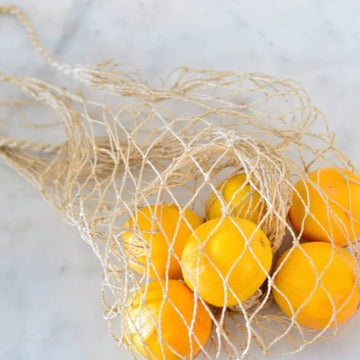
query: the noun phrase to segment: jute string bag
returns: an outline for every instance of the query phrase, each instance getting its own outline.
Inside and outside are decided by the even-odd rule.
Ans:
[[[237,174],[244,174],[252,188],[259,193],[263,216],[257,225],[269,239],[275,262],[281,252],[290,247],[299,248],[302,234],[294,231],[287,218],[296,182],[307,177],[308,171],[329,166],[358,174],[349,159],[334,146],[335,136],[329,130],[323,113],[313,105],[306,91],[294,80],[279,80],[262,74],[180,68],[175,70],[155,87],[143,80],[137,71],[120,67],[109,61],[97,66],[68,66],[53,58],[41,45],[29,20],[24,13],[14,6],[0,6],[0,14],[12,14],[23,24],[37,51],[55,68],[81,87],[77,92],[31,77],[17,77],[1,72],[0,79],[6,87],[20,90],[19,100],[8,99],[2,93],[2,106],[14,111],[43,106],[55,116],[59,137],[52,142],[46,142],[46,129],[37,127],[38,119],[31,119],[32,126],[26,139],[12,136],[11,131],[14,124],[3,121],[0,136],[0,157],[41,191],[46,200],[58,210],[67,223],[77,227],[83,240],[92,247],[103,268],[101,292],[111,335],[120,346],[125,344],[134,358],[142,358],[128,333],[130,328],[139,332],[141,346],[147,348],[146,339],[141,339],[141,329],[126,321],[130,299],[158,279],[166,290],[170,281],[169,276],[149,275],[151,270],[150,248],[152,244],[146,241],[134,222],[132,231],[137,231],[137,245],[141,251],[130,253],[124,233],[129,230],[125,225],[129,219],[137,219],[144,208],[150,209],[150,222],[155,215],[152,211],[163,204],[171,204],[180,211],[178,222],[187,220],[184,214],[190,208],[204,220],[210,196],[216,196],[224,208],[223,217],[231,215],[231,209],[226,207],[221,188],[223,181]],[[264,355],[297,352],[310,344],[338,334],[346,327],[348,323],[312,330],[299,324],[295,315],[289,318],[274,304],[272,294],[276,272],[272,266],[263,285],[248,299],[230,307],[215,307],[206,303],[194,288],[194,301],[204,308],[212,323],[211,338],[204,344],[197,340],[193,321],[186,323],[189,338],[200,348],[185,357],[173,350],[177,358],[224,359],[260,358]],[[173,250],[174,239],[169,238],[167,266],[174,260],[182,267],[181,257]],[[144,272],[138,273],[131,264],[139,256],[145,258]],[[359,243],[349,241],[347,251],[359,259]],[[158,358],[163,359],[169,346],[163,338]],[[45,135],[40,142],[30,138],[39,131]],[[142,356],[156,358],[149,348]],[[162,336],[163,329],[157,325],[157,336]],[[163,304],[169,300],[164,290]]]

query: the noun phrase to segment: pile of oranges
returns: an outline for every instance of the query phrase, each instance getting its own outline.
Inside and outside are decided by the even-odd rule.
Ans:
[[[125,340],[136,352],[150,359],[171,359],[192,358],[203,348],[210,336],[213,318],[208,305],[219,307],[236,306],[252,296],[262,286],[269,286],[272,290],[273,298],[283,312],[296,320],[298,324],[315,329],[325,329],[342,323],[354,314],[360,303],[360,276],[354,256],[343,247],[357,239],[360,234],[360,179],[351,172],[330,167],[316,170],[295,185],[289,216],[292,231],[302,239],[301,243],[294,243],[273,265],[273,255],[270,242],[259,225],[267,212],[266,204],[245,174],[238,174],[223,182],[207,203],[205,223],[194,211],[170,204],[143,207],[126,222],[123,236],[130,267],[137,272],[153,279],[127,300],[124,314]]]

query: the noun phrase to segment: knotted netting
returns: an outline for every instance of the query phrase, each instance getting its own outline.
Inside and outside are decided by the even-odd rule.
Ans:
[[[0,73],[5,88],[18,88],[22,93],[19,99],[2,97],[2,107],[9,116],[29,108],[46,107],[57,121],[51,127],[39,125],[39,118],[28,119],[26,139],[13,136],[21,122],[3,120],[0,135],[0,157],[37,187],[48,201],[60,212],[66,222],[77,227],[83,240],[91,246],[103,269],[101,293],[111,334],[120,345],[126,345],[133,358],[166,359],[190,359],[197,356],[203,359],[236,359],[299,351],[309,344],[337,334],[345,328],[358,306],[360,297],[358,269],[359,244],[357,240],[360,216],[354,214],[356,207],[353,189],[359,185],[356,170],[348,158],[334,146],[335,136],[329,130],[323,113],[313,105],[306,91],[294,80],[279,80],[262,74],[178,68],[154,86],[143,80],[138,72],[109,62],[96,66],[68,66],[54,59],[40,44],[27,17],[14,6],[3,7],[0,12],[12,14],[22,21],[39,53],[54,66],[81,85],[81,91],[73,91],[36,78],[20,77]],[[277,285],[276,279],[285,264],[277,259],[286,249],[302,254],[307,262],[304,272],[311,273],[308,290],[302,304],[295,305]],[[312,212],[309,201],[302,200],[306,215],[295,228],[288,216],[298,181],[303,181],[306,195],[315,189],[327,210],[321,220]],[[332,250],[320,268],[302,246],[307,218],[326,235]],[[308,174],[313,170],[334,167],[347,184],[348,203],[338,203]],[[320,319],[322,326],[303,326],[301,311],[317,294],[321,290],[321,306],[331,306],[332,313],[328,320]],[[340,264],[343,260],[351,271],[345,274],[350,285],[340,300],[334,296],[325,276],[335,260]],[[241,176],[246,180],[228,196],[225,187],[229,180]],[[255,248],[254,242],[259,233],[261,245],[268,238],[270,254],[264,255],[262,246]],[[289,307],[286,315],[273,300],[275,291]],[[211,222],[212,226],[205,237],[195,229]],[[187,257],[182,254],[191,236],[194,250]],[[345,239],[346,250],[339,250],[335,236]],[[211,221],[210,209],[216,201],[218,214]],[[248,223],[236,221],[239,217],[249,219],[256,227],[248,229]],[[248,281],[238,280],[248,272]],[[253,269],[259,279],[251,278]],[[246,286],[253,288],[244,295]],[[218,235],[221,242],[212,241]],[[333,277],[330,282],[342,281]],[[206,270],[211,274],[202,278]]]

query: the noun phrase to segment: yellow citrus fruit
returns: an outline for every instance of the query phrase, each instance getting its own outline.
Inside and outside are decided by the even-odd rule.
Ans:
[[[333,326],[342,323],[354,314],[360,301],[360,292],[356,267],[353,257],[340,247],[324,242],[310,242],[287,250],[280,258],[277,264],[275,274],[273,294],[275,300],[284,313],[290,317],[301,307],[296,318],[298,323],[307,327],[317,329],[323,329],[328,325]],[[320,278],[319,284],[315,281]]]
[[[152,282],[142,288],[127,301],[124,313],[124,337],[127,344],[132,347],[134,351],[151,360],[176,360],[195,356],[206,343],[211,334],[212,322],[208,312],[200,301],[195,302],[193,293],[185,284],[177,280],[170,280],[166,286],[166,282]]]
[[[200,296],[210,304],[221,307],[226,306],[233,306],[252,296],[265,280],[272,263],[272,253],[270,244],[264,232],[254,223],[245,219],[229,217],[210,220],[198,227],[186,242],[182,256],[184,280],[191,289],[196,288]]]
[[[217,190],[223,198],[225,205],[228,209],[224,208],[218,196],[214,193],[212,194],[207,207],[207,219],[211,220],[222,216],[223,213],[227,213],[232,216],[247,219],[257,223],[264,216],[265,210],[265,205],[261,200],[261,196],[258,191],[255,190],[247,180],[247,175],[244,173],[232,177],[220,185]]]
[[[129,259],[129,264],[131,268],[140,273],[147,273],[151,278],[158,279],[165,279],[167,275],[169,278],[176,279],[181,278],[181,268],[178,260],[181,256],[186,241],[194,229],[196,229],[202,222],[199,216],[189,209],[183,210],[182,216],[178,206],[171,204],[142,207],[137,213],[128,220],[124,227],[126,231],[123,236],[125,241],[125,249]],[[173,255],[169,254],[173,251]],[[178,255],[177,259],[174,255]]]
[[[331,242],[332,239],[337,245],[342,246],[355,239],[360,235],[360,178],[349,171],[345,170],[341,171],[333,167],[328,167],[309,173],[308,180],[301,180],[296,184],[289,215],[290,220],[294,228],[298,233],[302,232],[302,236],[305,240]],[[309,214],[307,214],[306,208],[308,208]]]

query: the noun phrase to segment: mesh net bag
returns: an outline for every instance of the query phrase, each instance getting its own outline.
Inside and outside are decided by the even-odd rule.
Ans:
[[[335,135],[329,131],[324,115],[314,106],[305,90],[293,80],[278,80],[262,74],[178,68],[156,85],[150,85],[133,69],[118,66],[109,61],[97,66],[67,66],[54,59],[41,45],[28,18],[14,6],[2,7],[0,13],[14,15],[23,23],[38,52],[57,68],[81,85],[81,91],[72,91],[35,78],[22,78],[0,73],[1,80],[6,89],[17,88],[24,94],[17,98],[3,99],[2,104],[8,115],[41,107],[47,108],[56,120],[50,129],[57,135],[47,137],[49,125],[40,126],[38,117],[27,123],[29,137],[25,139],[14,136],[22,123],[3,121],[1,126],[0,157],[37,187],[48,201],[60,212],[66,222],[77,227],[83,240],[89,244],[100,261],[103,269],[101,293],[111,334],[119,345],[126,345],[133,358],[166,359],[231,359],[258,358],[266,354],[298,352],[309,344],[339,334],[357,311],[360,297],[358,265],[360,224],[359,205],[360,185],[357,171],[347,157],[334,146]],[[332,193],[331,185],[324,185],[329,178],[343,184],[342,193]],[[305,242],[325,238],[327,242]]]

